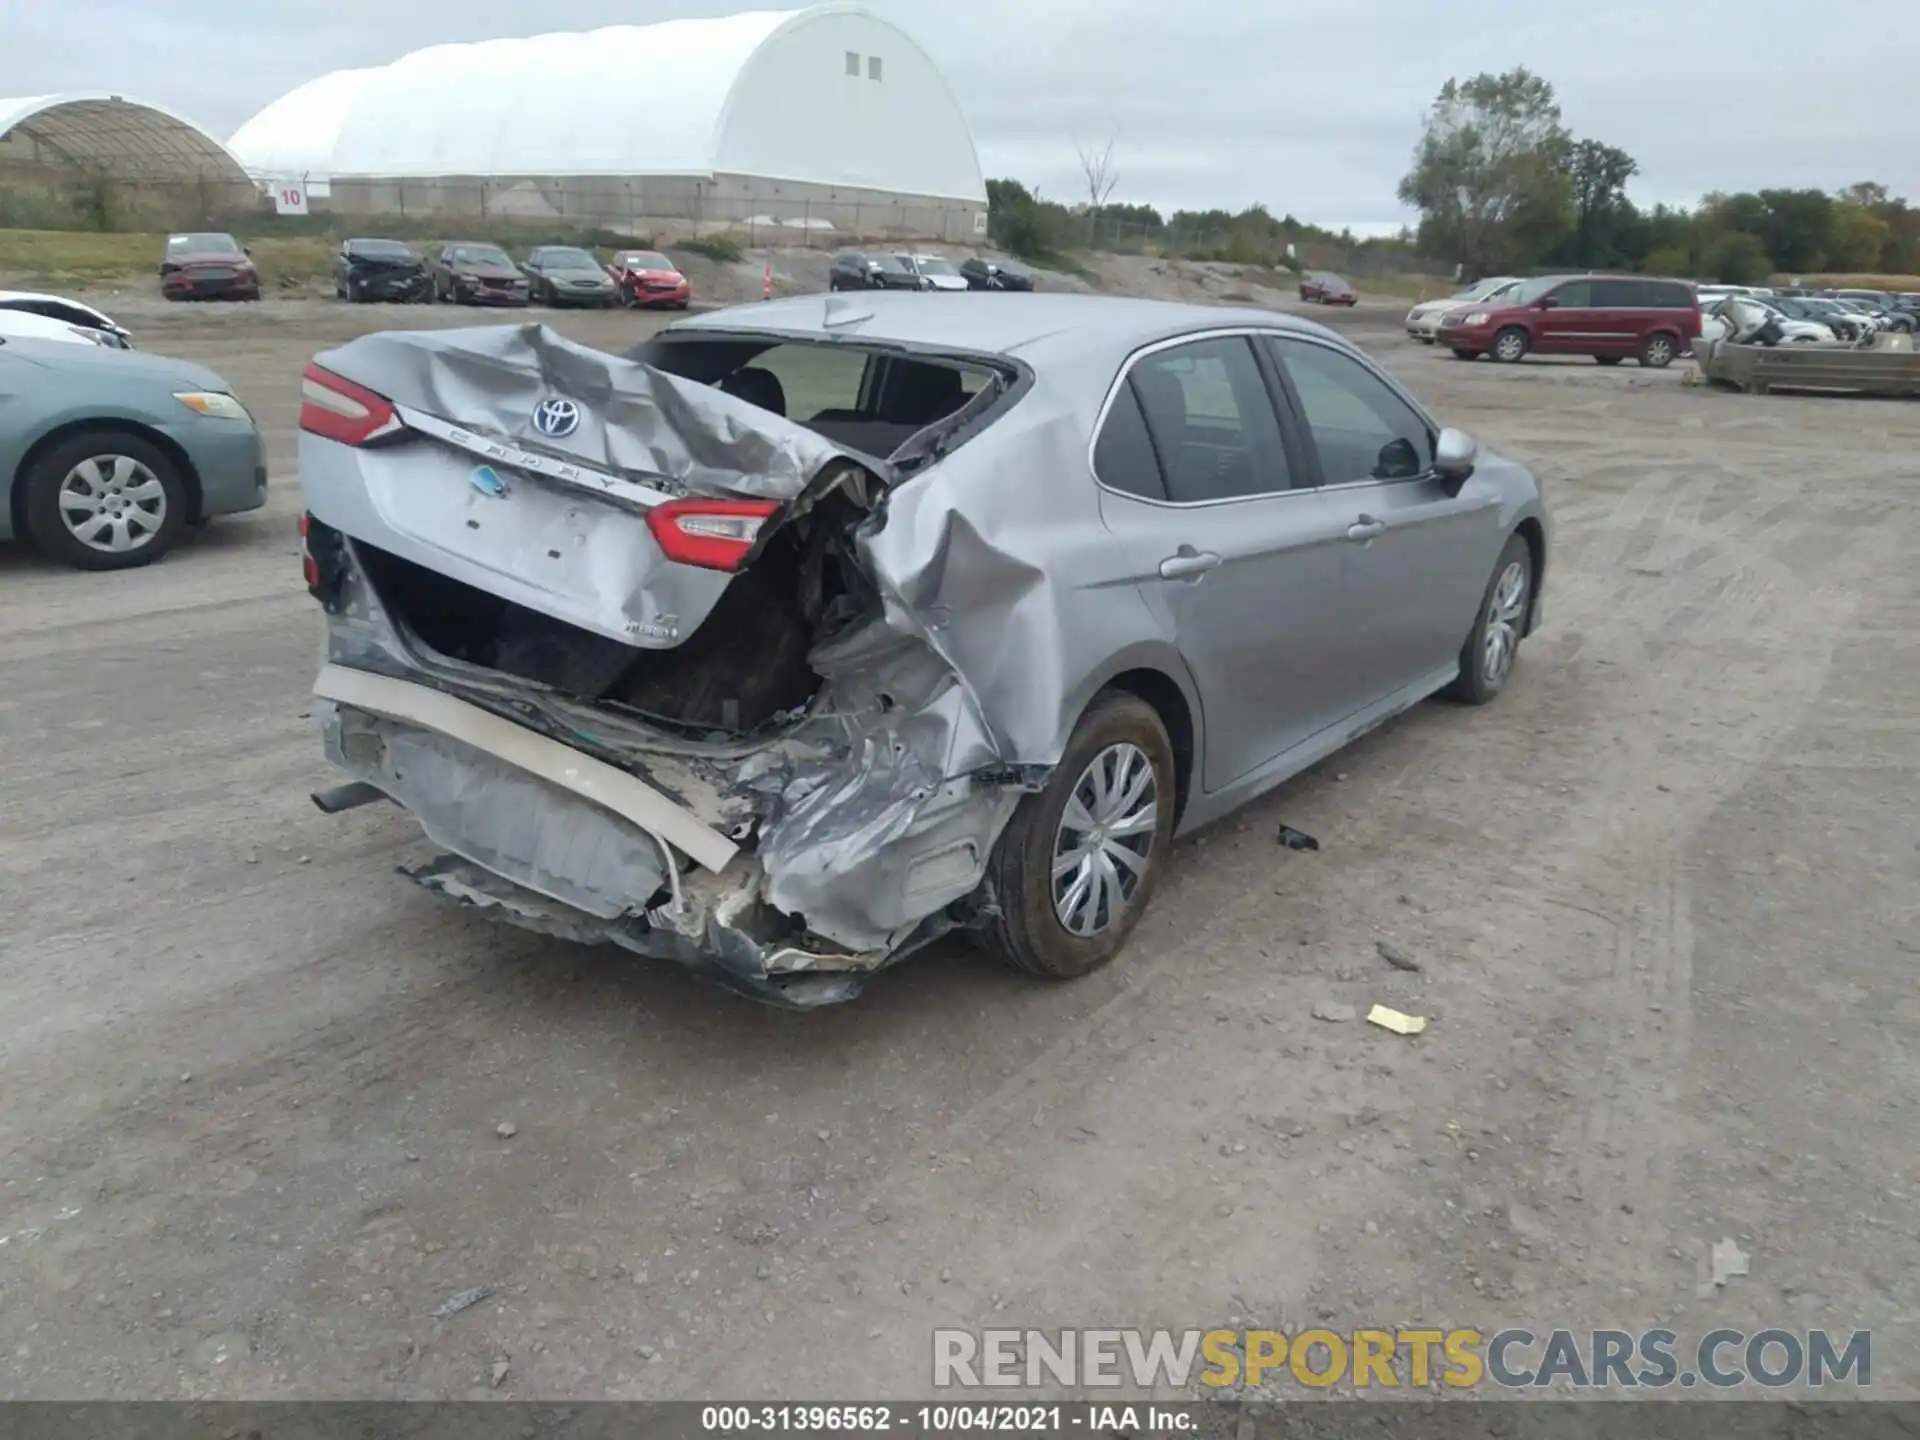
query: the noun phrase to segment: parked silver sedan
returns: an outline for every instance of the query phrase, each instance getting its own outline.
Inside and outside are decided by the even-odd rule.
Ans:
[[[329,811],[384,797],[407,808],[443,853],[412,872],[426,887],[536,930],[684,961],[757,998],[808,1006],[849,997],[871,973],[956,929],[1039,976],[1077,977],[1112,960],[1150,900],[1176,836],[1223,816],[1429,695],[1486,703],[1510,683],[1522,640],[1539,625],[1550,532],[1540,487],[1527,471],[1444,426],[1366,356],[1322,327],[1273,314],[1090,296],[956,296],[936,307],[909,295],[781,299],[680,321],[620,360],[534,327],[371,335],[319,356],[307,375],[301,442],[310,586],[328,613],[329,655],[316,687],[325,748],[348,782],[315,798]]]

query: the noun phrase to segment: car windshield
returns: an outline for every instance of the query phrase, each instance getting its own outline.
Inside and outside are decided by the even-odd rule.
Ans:
[[[350,247],[351,253],[369,258],[410,260],[418,257],[410,246],[402,242],[376,239],[370,240],[352,240]]]
[[[674,268],[671,262],[661,255],[644,252],[625,252],[619,258],[619,264],[630,269],[657,271],[668,271]]]
[[[242,248],[232,236],[221,233],[193,233],[170,236],[166,244],[166,252],[171,255],[195,253],[218,254],[239,254]]]
[[[553,247],[537,252],[537,257],[541,263],[555,267],[563,267],[597,269],[600,267],[590,254],[583,250],[569,247]]]
[[[455,263],[507,266],[511,263],[505,252],[496,247],[484,246],[459,246],[450,253],[450,260]]]
[[[946,276],[957,276],[959,272],[953,265],[943,258],[935,256],[915,256],[915,262],[919,270],[924,274]]]

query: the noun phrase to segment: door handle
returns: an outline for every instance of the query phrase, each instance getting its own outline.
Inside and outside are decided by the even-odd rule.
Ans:
[[[1217,567],[1222,561],[1218,554],[1210,552],[1197,552],[1190,547],[1182,546],[1175,555],[1163,559],[1159,566],[1159,574],[1166,579],[1196,579]]]
[[[1346,532],[1348,539],[1362,542],[1369,541],[1385,532],[1387,524],[1363,513],[1355,523],[1348,528]]]

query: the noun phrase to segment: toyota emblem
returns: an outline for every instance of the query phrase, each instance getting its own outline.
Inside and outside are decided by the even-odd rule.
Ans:
[[[577,429],[581,416],[580,407],[572,401],[562,398],[554,398],[542,402],[535,410],[533,417],[534,428],[542,435],[551,438],[562,438],[571,434]]]

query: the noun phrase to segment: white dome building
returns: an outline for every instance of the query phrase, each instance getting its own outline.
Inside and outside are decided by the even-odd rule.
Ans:
[[[907,33],[855,5],[834,3],[794,12],[762,12],[424,48],[372,69],[336,72],[308,82],[268,106],[235,132],[227,147],[261,180],[304,178],[312,195],[329,195],[333,210],[357,213],[517,215],[644,232],[654,220],[901,231],[962,241],[985,229],[986,190],[969,126],[939,68]]]

